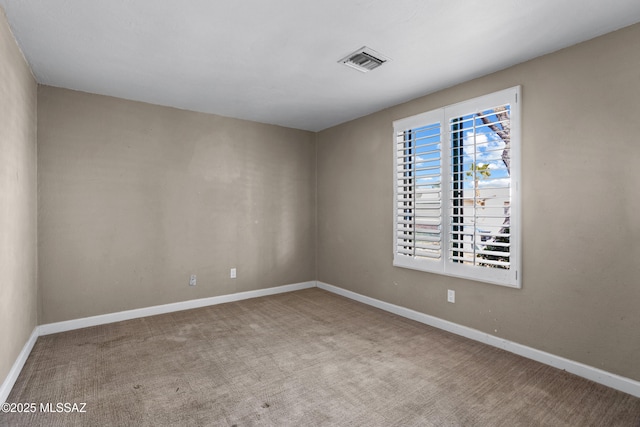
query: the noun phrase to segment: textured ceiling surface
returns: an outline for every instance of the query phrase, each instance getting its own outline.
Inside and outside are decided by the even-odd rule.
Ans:
[[[187,0],[183,1],[135,0],[0,0],[15,36],[38,81],[43,84],[302,129],[317,131],[527,60],[640,21],[640,0],[456,0],[331,0],[315,1],[285,0]],[[362,73],[336,62],[364,44],[392,60],[370,73]]]

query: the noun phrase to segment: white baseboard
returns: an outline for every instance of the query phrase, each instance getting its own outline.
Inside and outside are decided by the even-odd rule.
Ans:
[[[4,381],[0,387],[0,404],[5,403],[27,359],[36,342],[39,335],[38,330],[38,326],[36,326],[18,356]]]
[[[480,331],[403,307],[372,298],[325,283],[317,281],[317,287],[404,317],[477,341],[484,343],[565,371],[640,398],[640,382],[624,377],[587,365],[558,356],[501,338]]]
[[[108,314],[37,326],[27,341],[0,388],[0,404],[5,402],[39,335],[45,335],[109,323],[213,305],[317,287],[407,318],[477,341],[481,342],[566,371],[590,380],[635,396],[640,398],[640,382],[539,350],[491,335],[480,331],[403,307],[369,297],[318,281],[305,282],[257,290],[143,308]]]
[[[192,300],[142,308],[71,320],[41,325],[39,327],[39,335],[46,335],[93,326],[167,313],[197,308],[231,302],[270,295],[294,291],[309,288],[316,286],[315,281],[305,282],[231,294]]]

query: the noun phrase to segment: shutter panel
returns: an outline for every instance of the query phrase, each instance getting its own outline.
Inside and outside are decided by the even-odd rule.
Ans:
[[[482,110],[482,111],[449,118],[450,203],[448,207],[450,227],[448,235],[448,260],[452,263],[491,268],[509,269],[511,265],[511,177],[510,170],[511,148],[511,122],[510,118],[511,106],[508,104]]]
[[[441,123],[437,122],[414,128],[396,130],[396,244],[395,251],[396,257],[401,256],[423,259],[439,260],[442,256],[442,176]]]

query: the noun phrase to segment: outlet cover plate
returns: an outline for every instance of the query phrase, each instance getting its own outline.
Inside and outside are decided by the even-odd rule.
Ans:
[[[448,290],[447,293],[447,301],[451,303],[455,303],[455,291],[453,290]]]

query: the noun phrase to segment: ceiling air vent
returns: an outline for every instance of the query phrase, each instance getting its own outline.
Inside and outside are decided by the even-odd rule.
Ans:
[[[350,54],[338,62],[362,72],[367,72],[377,68],[389,60],[389,58],[387,58],[375,51],[365,46]]]

